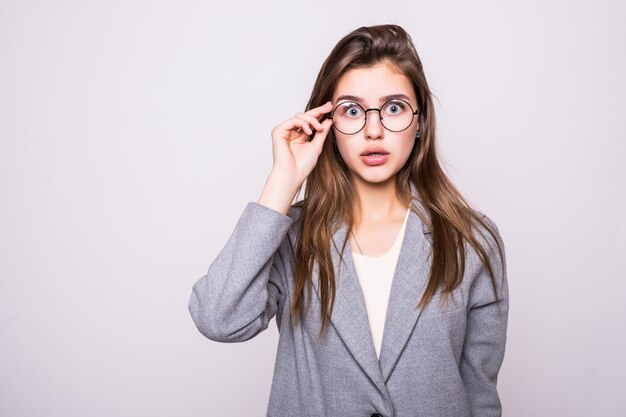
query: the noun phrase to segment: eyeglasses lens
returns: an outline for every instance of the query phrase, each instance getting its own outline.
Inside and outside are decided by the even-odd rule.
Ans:
[[[340,103],[333,112],[334,125],[336,129],[345,134],[354,134],[358,132],[365,126],[367,113],[378,110],[381,123],[388,130],[396,132],[402,131],[408,128],[412,122],[414,114],[410,104],[403,100],[391,100],[384,104],[381,109],[372,109],[364,110],[362,106],[358,103],[349,101]]]

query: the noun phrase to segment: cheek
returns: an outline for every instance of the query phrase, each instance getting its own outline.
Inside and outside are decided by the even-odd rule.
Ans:
[[[405,136],[402,139],[400,143],[401,143],[401,153],[408,159],[415,145],[415,133],[410,133]]]
[[[350,138],[343,138],[335,135],[338,150],[344,161],[350,160],[351,156],[354,152],[353,145],[349,139]]]
[[[415,144],[415,138],[413,137],[409,137],[403,143],[403,148],[402,152],[406,159],[408,159],[412,152]]]
[[[409,160],[414,147],[415,142],[414,138],[408,137],[407,138],[403,138],[399,145],[396,149],[396,152],[398,156],[397,163],[398,161],[398,166],[403,167],[407,162]]]

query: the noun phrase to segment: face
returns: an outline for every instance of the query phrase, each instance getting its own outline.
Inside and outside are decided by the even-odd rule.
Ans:
[[[395,180],[395,176],[408,160],[415,142],[415,135],[418,128],[418,116],[413,116],[408,128],[400,132],[389,131],[382,125],[378,111],[367,111],[365,127],[357,133],[349,135],[337,130],[338,124],[333,129],[339,151],[348,168],[357,182],[372,184],[386,183]],[[362,113],[362,109],[381,108],[391,97],[400,98],[409,103],[413,110],[417,110],[417,102],[413,88],[408,78],[389,64],[381,63],[372,67],[353,69],[346,72],[339,80],[332,99],[336,115],[341,111],[348,117],[357,117]],[[393,128],[392,119],[399,111],[411,112],[410,108],[401,109],[401,107],[390,104],[382,115],[388,127]],[[340,106],[347,101],[357,102],[362,108],[346,106],[345,110]],[[335,115],[335,123],[339,122]]]

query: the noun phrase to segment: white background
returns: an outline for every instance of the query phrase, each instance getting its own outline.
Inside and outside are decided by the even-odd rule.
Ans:
[[[498,382],[505,416],[626,416],[624,388],[626,340],[625,191],[626,4],[619,1],[473,1],[317,2],[313,5],[191,1],[0,1],[0,416],[258,416],[265,415],[278,337],[274,320],[266,332],[243,344],[217,344],[200,335],[186,308],[193,283],[202,276],[230,234],[247,201],[257,200],[271,165],[270,128],[304,108],[321,63],[340,38],[360,25],[399,23],[412,35],[436,99],[441,155],[447,172],[472,203],[496,222],[506,244],[511,306],[506,356]]]

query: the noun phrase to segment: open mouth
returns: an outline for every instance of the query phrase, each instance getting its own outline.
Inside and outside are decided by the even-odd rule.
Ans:
[[[376,166],[384,164],[388,159],[388,153],[383,151],[377,151],[373,152],[371,151],[362,153],[360,157],[365,164],[369,166]]]
[[[373,149],[371,150],[366,151],[362,153],[361,152],[361,156],[379,156],[386,155],[389,153],[382,149]]]

